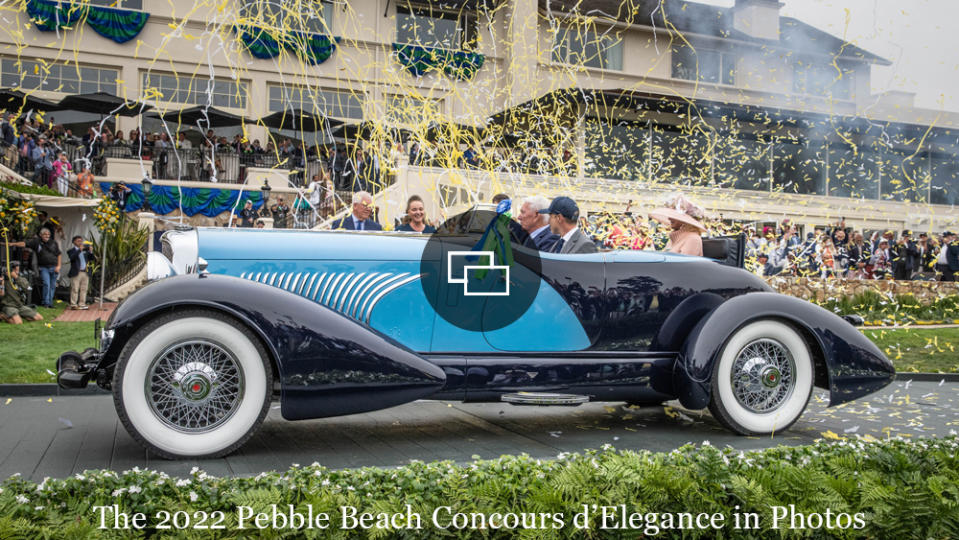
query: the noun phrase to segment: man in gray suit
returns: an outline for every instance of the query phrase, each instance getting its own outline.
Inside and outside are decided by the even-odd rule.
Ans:
[[[551,252],[564,254],[573,253],[592,253],[598,251],[593,241],[579,229],[578,224],[580,215],[578,205],[569,197],[561,196],[553,199],[548,208],[540,210],[539,213],[549,215],[549,226],[551,231],[560,237],[553,246]]]

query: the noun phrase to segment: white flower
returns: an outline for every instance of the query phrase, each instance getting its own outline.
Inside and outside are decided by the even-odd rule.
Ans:
[[[189,493],[189,497],[191,502],[195,502],[198,500],[198,496],[194,491],[190,491]]]
[[[329,486],[330,484],[330,480],[328,479],[324,479],[321,484],[323,486]]]
[[[138,493],[142,492],[142,488],[139,486],[135,485],[128,487],[128,492],[131,493]]]
[[[27,504],[30,500],[25,496],[21,494],[18,494],[15,499],[18,503],[23,504]]]
[[[186,479],[178,479],[176,482],[176,487],[184,487],[188,485],[190,485],[191,481],[192,480]]]
[[[118,488],[112,492],[112,497],[117,497],[123,494],[126,490],[126,488]]]

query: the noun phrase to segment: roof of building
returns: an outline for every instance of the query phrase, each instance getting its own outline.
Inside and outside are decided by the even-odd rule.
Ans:
[[[959,129],[948,127],[875,120],[857,116],[833,115],[765,106],[668,96],[629,89],[606,89],[566,88],[551,91],[531,100],[506,109],[491,116],[487,123],[509,125],[531,115],[535,117],[550,114],[551,109],[581,111],[580,105],[598,106],[609,111],[618,111],[608,115],[607,120],[618,121],[621,114],[630,111],[651,111],[683,115],[687,119],[698,118],[733,118],[741,122],[764,125],[771,128],[782,126],[814,131],[824,126],[830,126],[831,131],[839,126],[848,131],[863,134],[882,131],[888,134],[897,133],[903,140],[918,141],[924,138],[928,145],[959,147]],[[595,114],[603,114],[596,108]]]
[[[629,13],[625,11],[631,4],[619,0],[539,0],[540,9],[562,12],[577,12],[585,15],[606,17],[611,19],[665,29],[675,28],[678,32],[687,32],[783,48],[806,53],[827,55],[885,65],[891,65],[889,61],[795,18],[780,17],[780,37],[778,41],[757,38],[735,29],[733,23],[735,8],[710,5],[680,0],[663,0],[659,2],[643,2]]]

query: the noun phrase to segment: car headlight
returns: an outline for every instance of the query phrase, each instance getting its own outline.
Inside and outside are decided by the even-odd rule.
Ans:
[[[100,351],[106,351],[109,347],[114,337],[115,330],[111,329],[102,329],[100,337]]]

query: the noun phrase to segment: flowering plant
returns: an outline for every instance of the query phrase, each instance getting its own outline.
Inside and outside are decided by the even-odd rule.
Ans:
[[[4,260],[9,261],[9,247],[7,243],[24,234],[28,226],[36,217],[37,213],[32,202],[21,198],[7,195],[4,191],[0,190],[0,242],[3,242],[5,253]]]
[[[103,197],[94,211],[94,221],[96,226],[101,233],[110,234],[115,234],[122,219],[123,215],[115,201],[108,197]]]

